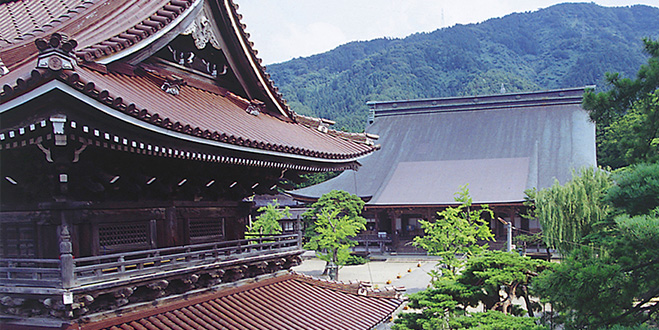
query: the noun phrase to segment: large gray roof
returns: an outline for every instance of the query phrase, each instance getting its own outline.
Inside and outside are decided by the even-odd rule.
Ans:
[[[511,203],[523,201],[525,189],[550,187],[556,180],[564,182],[571,178],[572,170],[585,166],[595,166],[595,128],[581,104],[584,87],[540,92],[466,97],[382,102],[370,102],[374,121],[367,129],[368,133],[380,135],[381,150],[362,160],[363,165],[357,172],[347,171],[332,180],[307,188],[291,192],[294,196],[315,199],[334,189],[344,190],[369,200],[367,205],[446,205],[455,203],[453,197],[461,185],[469,184],[470,193],[475,203]]]

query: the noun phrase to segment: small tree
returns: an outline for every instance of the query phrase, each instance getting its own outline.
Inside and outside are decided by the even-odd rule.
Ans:
[[[365,221],[361,221],[356,218],[351,218],[348,216],[338,217],[340,211],[336,210],[331,211],[327,210],[323,210],[317,216],[315,229],[316,233],[305,246],[305,248],[315,250],[320,259],[338,266],[345,265],[351,252],[350,248],[358,244],[350,239],[359,233],[360,231],[365,229]],[[337,271],[335,280],[338,279],[338,269]]]
[[[262,213],[247,227],[246,235],[257,235],[264,236],[281,234],[282,230],[279,220],[285,217],[290,217],[291,215],[289,207],[285,207],[283,210],[279,208],[279,204],[276,199],[267,205],[259,208],[257,211]]]
[[[340,190],[332,190],[319,198],[319,200],[312,204],[309,210],[302,214],[302,217],[306,227],[305,236],[309,239],[316,235],[315,226],[316,216],[322,212],[322,210],[332,211],[337,210],[339,211],[338,216],[346,216],[357,221],[366,223],[366,221],[361,215],[365,204],[363,200],[357,196]]]
[[[330,262],[334,262],[337,265],[344,265],[348,257],[344,255],[349,248],[357,244],[349,238],[356,235],[362,230],[366,229],[366,220],[361,215],[364,205],[364,201],[356,195],[353,195],[342,190],[332,190],[319,198],[316,202],[311,205],[311,209],[301,215],[306,227],[305,236],[310,242],[304,247],[316,251],[321,259],[327,261],[325,268],[325,273]],[[353,234],[346,234],[342,226],[337,226],[337,218],[342,223],[346,223],[350,227],[356,226]],[[334,252],[322,253],[328,248],[335,249],[333,241],[343,248],[336,249],[336,258],[330,257]],[[326,234],[321,240],[319,233],[322,232]],[[332,234],[328,230],[337,231],[337,233]],[[325,228],[316,228],[320,225]]]
[[[488,220],[484,219],[485,214],[491,219],[494,215],[487,205],[482,205],[478,208],[473,208],[467,185],[460,187],[460,191],[456,193],[455,200],[461,204],[456,207],[449,207],[437,213],[437,221],[419,220],[425,235],[421,237],[414,237],[413,245],[422,248],[432,255],[441,256],[443,264],[447,266],[447,275],[454,276],[462,263],[456,254],[462,254],[468,257],[478,254],[487,249],[488,244],[478,245],[478,240],[492,241],[494,236],[490,229]]]
[[[431,288],[409,295],[410,306],[421,311],[401,314],[397,320],[395,329],[405,330],[412,329],[469,329],[473,328],[484,329],[540,329],[544,327],[535,327],[534,308],[538,308],[538,304],[530,300],[527,288],[532,279],[549,266],[547,262],[500,251],[487,251],[469,259],[461,273],[452,278],[443,277],[433,281]],[[524,300],[524,306],[515,305],[518,297]],[[530,317],[516,317],[527,313]],[[483,311],[477,311],[480,305]]]

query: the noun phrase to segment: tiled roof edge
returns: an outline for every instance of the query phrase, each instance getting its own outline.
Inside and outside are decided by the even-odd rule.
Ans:
[[[405,289],[400,287],[388,287],[381,289],[374,289],[370,283],[366,282],[350,282],[346,283],[344,282],[320,279],[307,275],[294,272],[291,272],[293,279],[302,282],[336,291],[339,291],[351,294],[372,297],[389,299],[404,300],[402,293]]]
[[[5,84],[0,91],[0,104],[28,92],[34,88],[51,80],[57,79],[85,94],[118,111],[123,112],[144,121],[163,128],[206,139],[252,148],[305,156],[321,159],[345,159],[346,161],[363,156],[379,148],[379,146],[374,146],[368,150],[347,154],[334,154],[282,145],[275,145],[261,141],[254,141],[236,136],[191,126],[187,124],[178,122],[172,122],[167,118],[162,118],[146,109],[141,109],[133,103],[126,104],[121,97],[107,90],[98,91],[92,81],[84,81],[74,70],[64,70],[55,72],[45,69],[33,69],[28,77],[17,78],[15,85]],[[240,100],[236,99],[232,101],[238,102]]]
[[[75,52],[76,55],[85,61],[91,62],[103,57],[117,53],[134,45],[163,29],[190,8],[193,3],[201,0],[171,0],[168,4],[164,5],[161,9],[152,14],[149,18],[119,34],[100,42]]]
[[[240,36],[246,40],[246,44],[249,53],[245,55],[252,57],[258,69],[258,73],[263,77],[267,84],[264,88],[268,88],[277,101],[287,113],[289,118],[294,118],[296,114],[287,103],[286,99],[284,99],[283,94],[279,92],[279,88],[275,86],[274,82],[266,71],[266,66],[262,64],[262,59],[258,55],[258,51],[254,47],[254,43],[250,39],[250,34],[246,31],[247,25],[242,22],[242,15],[238,13],[239,5],[233,2],[233,0],[227,0],[229,1],[232,13],[237,21],[239,29]]]

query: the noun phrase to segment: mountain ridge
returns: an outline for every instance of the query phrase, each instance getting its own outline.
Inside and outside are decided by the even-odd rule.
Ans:
[[[322,117],[337,121],[336,128],[352,131],[364,130],[368,114],[367,101],[375,101],[491,94],[499,93],[502,83],[508,93],[584,86],[595,84],[604,89],[604,72],[620,72],[623,76],[632,77],[648,57],[642,52],[642,37],[659,37],[659,8],[642,5],[622,7],[604,7],[591,3],[564,3],[531,12],[515,13],[477,23],[442,28],[431,32],[416,33],[404,38],[385,38],[347,43],[327,52],[268,66],[268,71],[293,110],[301,114]]]

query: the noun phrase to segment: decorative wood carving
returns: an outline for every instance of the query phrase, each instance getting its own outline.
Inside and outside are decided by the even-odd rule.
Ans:
[[[204,8],[197,17],[191,25],[181,34],[186,35],[191,35],[195,41],[195,46],[199,49],[203,49],[210,42],[213,47],[219,50],[221,46],[212,28],[212,21],[207,17],[212,17],[212,15],[208,13],[205,7]]]

